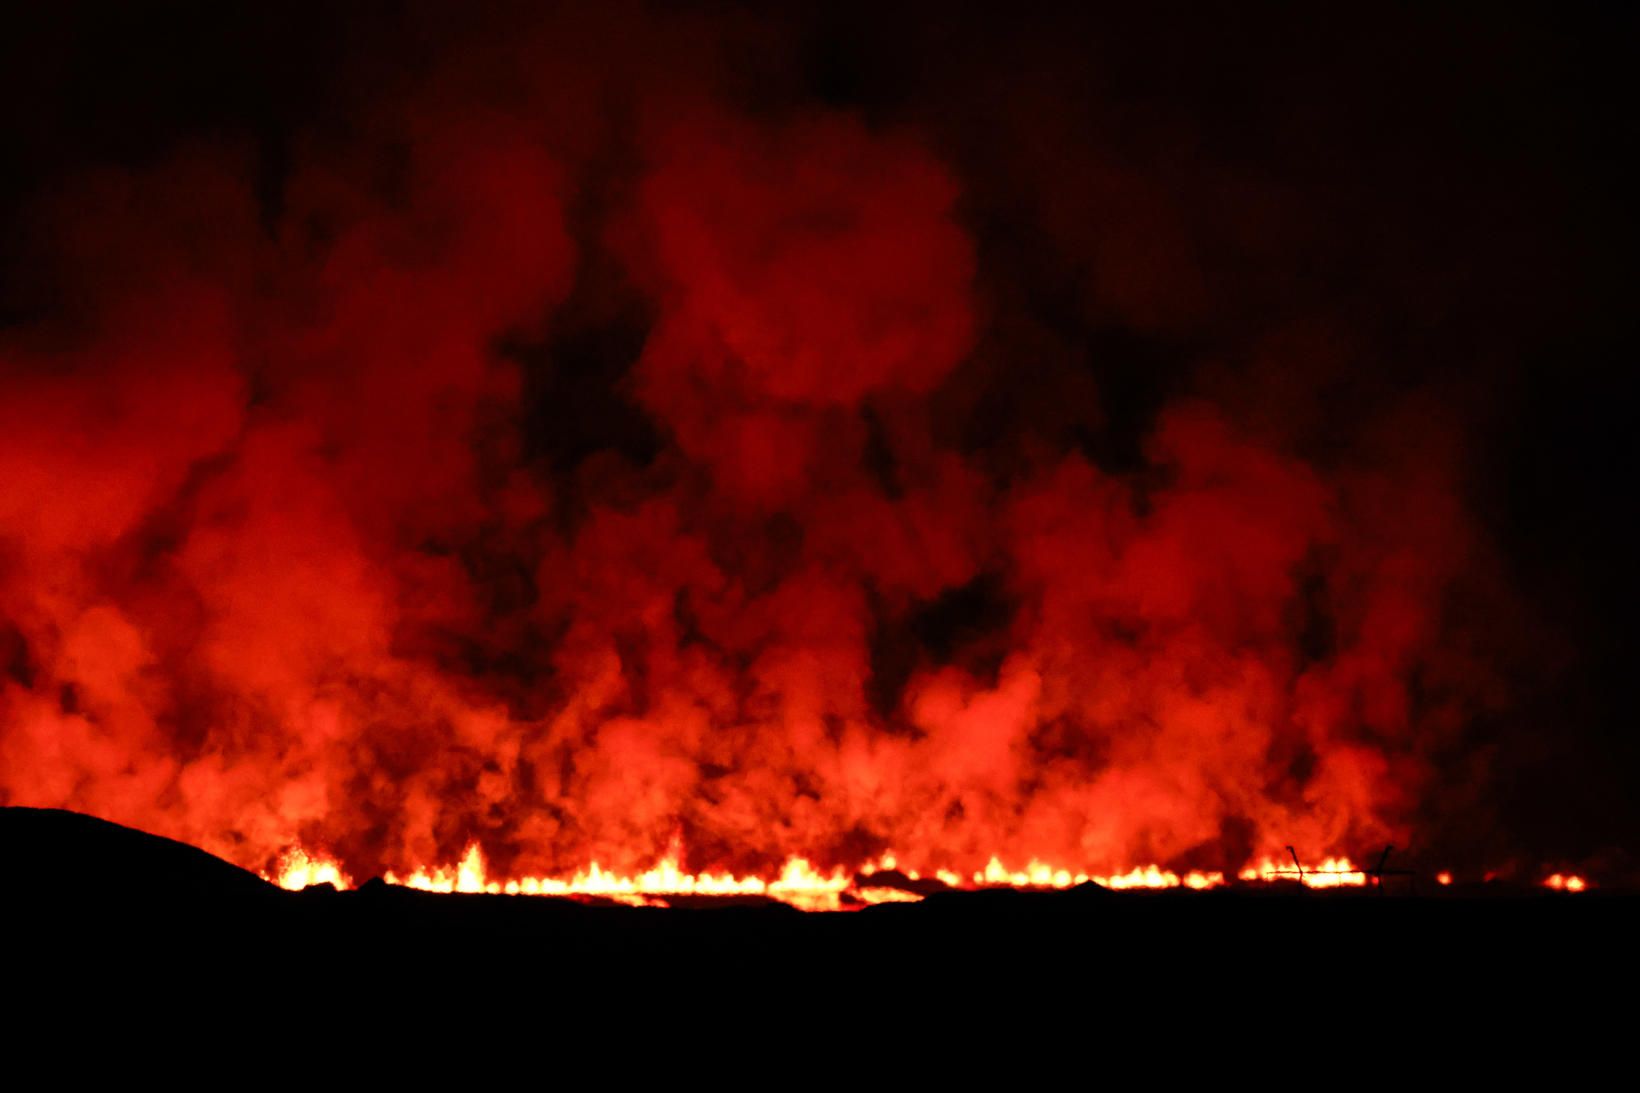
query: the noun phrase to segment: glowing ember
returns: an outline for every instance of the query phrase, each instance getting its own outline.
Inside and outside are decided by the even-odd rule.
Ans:
[[[1587,881],[1580,876],[1555,873],[1549,877],[1543,882],[1544,886],[1557,891],[1578,892],[1584,891],[1588,886]]]
[[[1452,882],[1453,878],[1451,872],[1443,871],[1436,875],[1437,882],[1442,886],[1449,886]]]

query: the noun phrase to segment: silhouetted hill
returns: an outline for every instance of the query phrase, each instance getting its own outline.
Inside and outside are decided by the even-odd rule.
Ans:
[[[277,898],[279,890],[257,876],[193,846],[72,811],[23,807],[0,807],[0,861],[4,861],[13,900],[54,903],[91,899],[107,904],[123,902],[235,901]]]
[[[75,1004],[119,990],[158,1002],[183,989],[196,998],[250,998],[280,1014],[315,1019],[408,1009],[453,1016],[477,1005],[500,1020],[535,1013],[604,1030],[674,1028],[707,1033],[724,1050],[743,1034],[739,1022],[850,1021],[860,1007],[883,1007],[914,1024],[943,1009],[1126,1030],[1153,1040],[1218,1022],[1252,1043],[1280,1028],[1307,1035],[1300,1048],[1342,1036],[1347,1045],[1381,1022],[1393,1030],[1488,1017],[1591,1029],[1609,1017],[1605,989],[1634,982],[1634,897],[1609,890],[1570,895],[1533,889],[1427,890],[1417,895],[1297,889],[1111,892],[1089,885],[1065,891],[936,891],[921,903],[890,903],[841,914],[804,914],[777,903],[697,898],[667,910],[528,896],[436,895],[370,882],[355,890],[290,893],[192,847],[71,812],[0,808],[0,921],[6,922],[7,971],[24,990],[51,989]]]

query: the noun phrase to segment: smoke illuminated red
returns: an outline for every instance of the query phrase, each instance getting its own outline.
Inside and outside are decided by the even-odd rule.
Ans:
[[[1219,360],[1148,408],[1130,453],[1110,455],[1112,402],[1099,371],[1017,316],[1011,272],[983,212],[996,186],[935,121],[887,125],[843,106],[751,110],[705,74],[566,60],[549,34],[438,68],[430,88],[367,99],[351,139],[297,133],[271,208],[249,152],[232,142],[189,145],[145,166],[84,170],[31,205],[32,245],[50,305],[0,331],[0,803],[74,808],[192,843],[295,888],[374,877],[429,890],[583,895],[646,903],[687,894],[766,895],[813,908],[917,897],[869,878],[888,868],[958,886],[1210,887],[1279,873],[1293,844],[1318,861],[1305,884],[1366,884],[1355,864],[1387,844],[1416,845],[1431,786],[1477,722],[1510,701],[1498,620],[1513,619],[1485,526],[1465,498],[1466,443],[1440,398],[1415,388],[1366,409],[1348,441],[1316,443],[1318,412],[1286,379],[1349,339],[1315,323],[1252,340],[1253,379],[1225,381]],[[1182,214],[1113,165],[1020,163],[1018,185],[1069,267],[1095,271],[1066,306],[1139,331],[1191,331],[1210,307]],[[618,97],[620,119],[567,117],[564,101]],[[1225,186],[1250,208],[1280,207],[1279,193]]]

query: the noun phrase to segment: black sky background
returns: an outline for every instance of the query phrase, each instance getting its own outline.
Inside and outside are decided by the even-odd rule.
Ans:
[[[1512,582],[1547,635],[1557,669],[1527,691],[1503,738],[1500,812],[1522,853],[1591,852],[1640,834],[1634,654],[1636,527],[1632,478],[1634,218],[1634,9],[1615,4],[1428,10],[1429,5],[1156,5],[1029,19],[1014,5],[961,10],[824,4],[781,18],[738,7],[668,6],[664,13],[714,42],[723,86],[750,112],[829,106],[920,129],[959,168],[994,312],[977,358],[1028,339],[1076,363],[1100,395],[1100,425],[1038,413],[954,413],[964,429],[1014,429],[1021,420],[1115,468],[1132,467],[1152,414],[1171,392],[1218,383],[1250,409],[1287,396],[1318,406],[1296,442],[1321,457],[1347,437],[1352,416],[1415,383],[1442,394],[1478,437],[1470,500],[1501,546]],[[424,4],[66,4],[11,7],[0,20],[0,323],[20,324],[58,305],[26,249],[28,202],[89,165],[150,165],[189,141],[232,141],[254,149],[265,216],[276,223],[282,174],[295,134],[319,131],[343,140],[350,109],[389,88],[415,86],[444,56],[506,36],[531,18],[529,7],[499,8],[483,19]],[[1122,308],[1089,306],[1101,289],[1076,245],[1044,229],[1042,177],[1076,188],[1090,151],[1130,165],[1209,238],[1221,231],[1214,187],[1247,176],[1302,207],[1305,230],[1248,249],[1208,239],[1198,292],[1138,294]],[[567,431],[542,421],[546,458],[570,465],[603,446],[641,452],[653,440],[614,389],[643,344],[644,315],[588,268],[549,349],[575,364],[536,396],[543,407],[571,401],[592,408]],[[1337,350],[1331,363],[1261,375],[1246,364],[1270,331]],[[1002,384],[986,396],[1025,408],[1044,395]],[[982,437],[999,460],[1032,437]]]

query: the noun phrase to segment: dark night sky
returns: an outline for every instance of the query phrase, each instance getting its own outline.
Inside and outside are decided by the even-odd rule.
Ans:
[[[935,394],[937,442],[975,453],[998,483],[1019,480],[1040,450],[1079,451],[1104,472],[1142,476],[1157,412],[1185,393],[1203,396],[1322,470],[1395,443],[1398,407],[1416,391],[1418,422],[1450,422],[1464,501],[1496,551],[1516,604],[1495,628],[1532,636],[1504,660],[1518,683],[1508,710],[1484,715],[1464,740],[1489,755],[1486,799],[1503,826],[1495,852],[1574,857],[1628,844],[1640,827],[1633,671],[1636,539],[1632,514],[1633,193],[1635,13],[1624,5],[1567,4],[1429,11],[1426,5],[1135,5],[1139,10],[1020,20],[1016,9],[817,4],[792,17],[762,17],[737,6],[667,5],[667,15],[587,17],[590,65],[626,73],[593,95],[577,82],[558,104],[580,177],[593,180],[570,205],[569,233],[591,253],[631,181],[630,104],[622,88],[708,85],[749,117],[777,119],[829,107],[884,131],[914,131],[962,180],[956,215],[975,240],[983,314],[974,350]],[[73,278],[55,275],[38,222],[39,199],[95,167],[146,169],[191,146],[240,148],[265,232],[279,231],[291,166],[311,144],[346,148],[381,103],[454,85],[505,100],[513,73],[476,64],[536,22],[522,4],[477,19],[434,4],[92,4],[13,5],[0,20],[0,326],[21,330],[73,308]],[[654,323],[653,305],[594,252],[545,335],[509,350],[556,367],[536,369],[525,394],[525,449],[563,482],[608,453],[644,465],[667,443],[625,385]],[[981,643],[1001,594],[981,580],[911,620],[916,649]],[[913,661],[887,650],[878,669],[888,704]],[[1023,351],[1054,362],[1045,379],[1011,371],[1004,360]],[[1467,808],[1458,758],[1435,788]],[[898,449],[868,419],[886,482]]]

